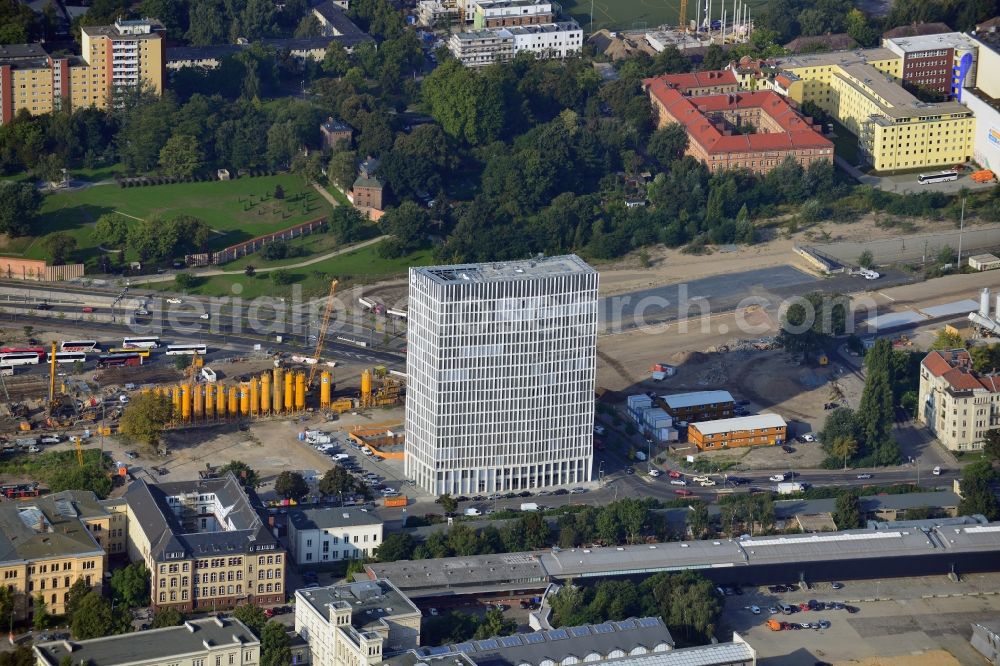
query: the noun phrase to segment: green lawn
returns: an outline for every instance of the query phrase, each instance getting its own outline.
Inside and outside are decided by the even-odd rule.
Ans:
[[[591,0],[564,0],[562,4],[564,11],[577,20],[587,33],[605,28],[612,30],[653,29],[663,24],[676,25],[678,21],[680,0],[593,0],[593,28],[590,24]],[[751,18],[755,18],[766,5],[766,0],[749,0]],[[693,0],[688,0],[687,11],[687,20],[692,20],[695,16],[697,5]],[[718,19],[722,4],[713,4],[713,19]],[[731,2],[727,7],[727,13],[732,11]]]
[[[434,264],[431,249],[422,250],[400,258],[387,259],[378,255],[378,243],[364,248],[298,269],[287,269],[293,278],[290,285],[276,286],[268,273],[259,273],[251,277],[240,275],[224,275],[207,277],[196,287],[187,293],[209,296],[234,296],[233,286],[239,283],[241,290],[238,295],[246,300],[262,296],[279,296],[289,294],[294,285],[300,285],[305,298],[319,296],[328,292],[330,280],[339,279],[341,289],[358,282],[371,282],[404,274],[410,266],[420,266]],[[143,284],[143,288],[164,291],[178,291],[176,284],[172,281]]]
[[[99,185],[75,191],[48,195],[43,203],[38,225],[45,233],[38,237],[13,239],[0,250],[1,254],[15,254],[38,259],[47,258],[42,239],[49,233],[64,231],[77,238],[78,248],[73,260],[87,262],[95,259],[99,253],[91,234],[93,222],[105,213],[118,212],[131,219],[170,218],[180,215],[191,215],[204,220],[218,233],[210,245],[215,249],[329,214],[330,205],[297,175],[280,175],[266,177],[130,188],[121,188],[116,185]],[[273,199],[274,188],[280,184],[286,193],[283,200]],[[99,177],[101,172],[95,171],[88,175]]]

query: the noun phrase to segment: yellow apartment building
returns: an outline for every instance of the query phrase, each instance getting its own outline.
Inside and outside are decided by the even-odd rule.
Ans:
[[[33,115],[57,111],[68,103],[70,109],[91,106],[106,108],[115,89],[137,86],[143,80],[158,93],[162,93],[166,60],[165,51],[164,28],[156,21],[149,19],[127,21],[120,19],[110,26],[86,26],[81,28],[81,55],[49,54],[40,44],[29,44],[0,46],[0,124],[10,122],[22,108]]]
[[[36,596],[41,595],[50,614],[60,615],[65,613],[65,605],[70,587],[80,578],[100,593],[107,565],[106,549],[115,543],[119,549],[124,547],[125,522],[124,515],[108,512],[90,491],[65,491],[48,496],[0,503],[0,581],[14,592],[14,617],[25,620],[31,615]]]
[[[174,607],[182,611],[219,610],[243,603],[274,604],[284,602],[287,554],[270,530],[264,510],[255,494],[245,491],[233,474],[222,478],[185,482],[174,482],[152,485],[140,480],[132,481],[124,496],[129,524],[127,548],[130,561],[143,560],[151,573],[151,601],[155,608]]]
[[[812,102],[831,115],[857,137],[860,155],[877,171],[910,170],[947,167],[972,159],[975,128],[974,113],[958,102],[924,103],[900,86],[903,60],[889,49],[877,48],[858,51],[800,55],[784,59],[780,65],[781,72],[772,83],[773,88],[799,103]]]

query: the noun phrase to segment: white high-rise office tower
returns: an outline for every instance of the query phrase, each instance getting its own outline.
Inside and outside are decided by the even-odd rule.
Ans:
[[[409,269],[409,287],[405,467],[407,475],[429,493],[480,493],[578,484],[591,480],[598,303],[598,273],[578,257],[572,255],[519,261]]]

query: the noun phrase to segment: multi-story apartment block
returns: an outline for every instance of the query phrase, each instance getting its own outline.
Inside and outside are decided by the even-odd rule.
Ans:
[[[947,32],[948,33],[883,39],[883,46],[902,59],[901,73],[903,82],[961,101],[963,86],[975,84],[978,49],[973,39],[963,33]]]
[[[240,603],[275,604],[285,600],[286,553],[269,529],[261,504],[255,493],[245,490],[231,473],[222,478],[151,485],[141,480],[132,481],[125,494],[129,522],[128,549],[130,559],[144,561],[151,572],[151,599],[154,608],[174,607],[184,611],[232,607]]]
[[[522,25],[508,28],[514,39],[514,53],[531,52],[538,58],[564,58],[574,55],[579,52],[583,44],[583,31],[575,21],[531,25]]]
[[[496,62],[505,62],[511,60],[514,55],[514,36],[508,29],[484,29],[475,31],[454,33],[449,40],[448,47],[453,56],[465,66],[475,68],[487,66]]]
[[[136,86],[144,80],[158,93],[162,93],[165,64],[163,27],[151,19],[134,21],[118,20],[111,26],[85,26],[81,28],[81,56],[49,54],[38,44],[0,46],[0,124],[8,122],[23,108],[33,115],[55,111],[65,107],[76,108],[91,106],[107,109],[116,90]]]
[[[782,72],[776,79],[775,89],[798,103],[811,102],[835,118],[858,138],[860,157],[877,171],[889,171],[949,166],[969,160],[972,156],[975,119],[968,108],[954,101],[935,103],[922,102],[902,88],[903,59],[886,47],[853,52],[839,52],[793,56],[780,61]]]
[[[833,161],[834,144],[814,128],[811,122],[801,116],[777,93],[769,91],[688,96],[683,93],[688,85],[702,87],[716,79],[721,87],[735,87],[735,76],[728,72],[703,72],[703,81],[691,81],[689,76],[663,76],[644,80],[643,84],[657,113],[659,127],[676,122],[683,126],[689,139],[687,153],[706,164],[711,172],[741,167],[759,173],[767,173],[791,157],[805,168],[817,161]],[[717,78],[709,78],[707,74],[716,74]]]
[[[981,375],[973,371],[971,356],[966,349],[931,351],[921,362],[917,420],[928,427],[946,448],[956,451],[982,450],[985,432],[1000,426],[1000,376],[995,374]]]
[[[295,593],[295,632],[308,642],[312,664],[319,666],[375,666],[382,663],[385,657],[416,648],[420,644],[421,611],[388,580],[379,579],[320,588],[298,589]]]
[[[787,441],[787,426],[783,418],[775,414],[761,414],[749,416],[715,420],[692,423],[688,430],[688,441],[692,443],[700,450],[715,450],[726,448],[781,445]]]
[[[597,322],[598,273],[574,254],[525,261],[416,268],[410,269],[405,462],[406,474],[429,493],[467,494],[577,484],[591,480]]]
[[[253,632],[236,618],[210,617],[185,621],[182,625],[78,641],[62,641],[42,643],[33,647],[37,666],[59,666],[63,664],[85,664],[91,666],[257,666],[260,662],[260,642]]]
[[[659,402],[675,422],[679,421],[694,422],[727,419],[733,416],[734,410],[734,399],[728,391],[718,390],[711,390],[660,396]]]
[[[0,582],[14,592],[13,618],[24,619],[30,615],[36,595],[42,595],[49,614],[60,615],[65,613],[65,605],[70,587],[80,578],[100,593],[107,561],[105,548],[122,542],[123,518],[118,514],[110,514],[90,491],[65,491],[48,496],[17,501],[8,501],[0,504]]]
[[[291,509],[288,514],[288,542],[291,555],[299,567],[352,559],[362,559],[372,555],[383,539],[383,522],[375,514],[348,508]]]
[[[506,27],[554,23],[561,10],[558,4],[545,0],[472,0],[467,4],[466,15],[466,22],[470,22],[475,29]]]

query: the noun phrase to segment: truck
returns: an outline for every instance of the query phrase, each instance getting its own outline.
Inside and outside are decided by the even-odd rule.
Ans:
[[[775,486],[775,491],[779,494],[784,495],[797,493],[806,490],[807,484],[799,482],[785,482],[779,483]]]
[[[539,511],[539,504],[532,502],[525,503],[520,503],[520,511],[526,512],[535,511]]]

